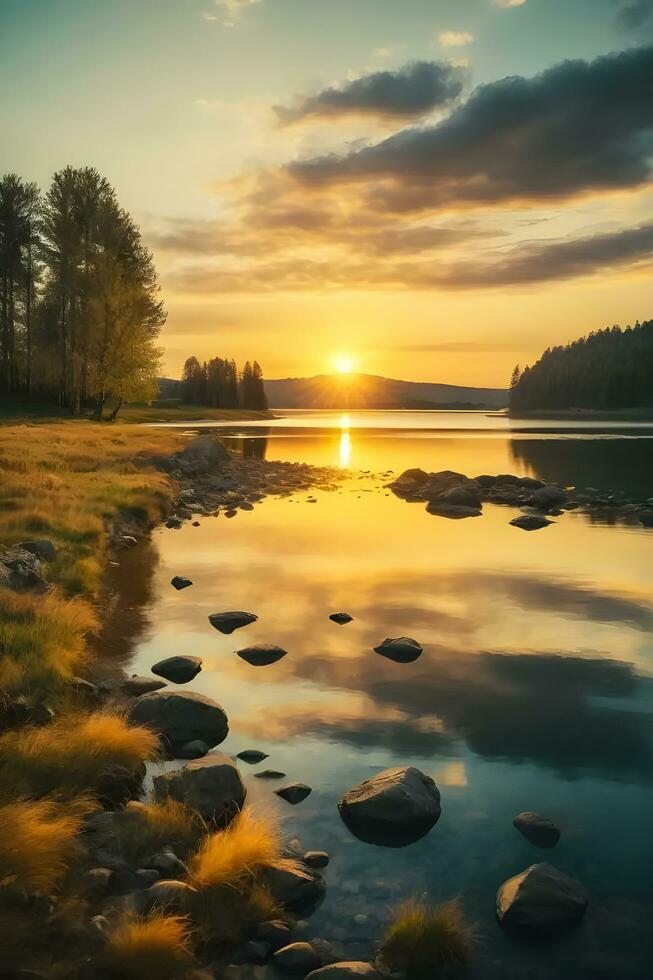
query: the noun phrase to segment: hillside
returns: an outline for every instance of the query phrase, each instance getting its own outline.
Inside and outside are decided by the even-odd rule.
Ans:
[[[293,378],[265,381],[265,388],[270,408],[361,409],[427,409],[447,407],[472,408],[500,408],[507,405],[508,393],[506,389],[463,387],[445,384],[402,381],[364,374],[345,375],[323,375],[307,378]]]
[[[592,333],[563,347],[548,348],[535,364],[525,369],[512,389],[510,397],[511,410],[573,409],[612,410],[653,406],[653,320],[622,328],[616,326]]]

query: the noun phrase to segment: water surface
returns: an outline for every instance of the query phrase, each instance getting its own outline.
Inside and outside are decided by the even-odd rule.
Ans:
[[[232,754],[253,746],[270,753],[263,764],[313,786],[313,794],[295,809],[284,803],[242,763],[253,802],[279,810],[287,830],[309,848],[325,848],[332,854],[326,902],[306,927],[306,935],[332,939],[348,957],[368,956],[396,902],[423,893],[436,902],[458,894],[483,933],[475,976],[486,978],[644,978],[651,953],[651,814],[653,810],[653,530],[570,512],[542,531],[529,534],[508,525],[515,510],[486,504],[482,518],[451,522],[389,495],[381,474],[414,466],[469,474],[508,472],[653,496],[651,426],[515,422],[481,413],[323,413],[291,414],[272,423],[220,427],[234,450],[261,457],[341,466],[346,477],[339,491],[268,500],[232,520],[201,517],[199,527],[155,531],[152,544],[125,554],[120,570],[120,604],[129,624],[112,644],[134,672],[144,673],[161,657],[184,653],[202,656],[205,666],[189,687],[218,700],[229,714],[231,732],[221,749]],[[425,839],[397,851],[355,840],[340,821],[335,804],[344,790],[381,769],[409,763],[433,776],[443,795],[443,817]],[[494,895],[501,881],[542,859],[580,878],[594,895],[583,929],[542,952],[504,937],[493,919]],[[555,851],[534,849],[511,826],[515,813],[535,809],[552,818],[563,831]],[[371,651],[385,636],[412,635],[425,649],[413,664],[394,664]],[[233,653],[239,647],[266,640],[289,650],[287,658],[265,669],[249,666]],[[208,614],[229,609],[253,610],[260,621],[228,637],[210,628]],[[168,584],[176,573],[192,578],[193,588],[177,593]],[[341,628],[327,616],[343,609],[356,618]]]

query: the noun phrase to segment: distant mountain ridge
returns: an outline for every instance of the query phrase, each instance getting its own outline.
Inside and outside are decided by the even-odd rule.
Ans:
[[[504,408],[508,403],[508,389],[468,387],[436,383],[404,381],[366,374],[350,374],[346,375],[322,375],[306,378],[290,378],[265,381],[265,388],[270,408],[341,409],[427,409],[452,407],[467,408]]]

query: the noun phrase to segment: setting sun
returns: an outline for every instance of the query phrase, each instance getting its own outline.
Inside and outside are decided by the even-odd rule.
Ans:
[[[355,365],[353,357],[349,355],[337,355],[332,359],[337,373],[342,374],[350,374],[353,370]]]

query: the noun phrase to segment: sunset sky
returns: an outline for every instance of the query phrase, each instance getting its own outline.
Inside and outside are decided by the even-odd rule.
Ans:
[[[257,357],[269,378],[327,373],[348,357],[356,370],[406,379],[504,386],[514,364],[532,362],[544,348],[603,326],[653,317],[653,0],[0,0],[0,172],[14,171],[46,188],[53,172],[67,164],[95,166],[110,179],[153,250],[169,315],[163,334],[166,374],[177,377],[186,355]]]

